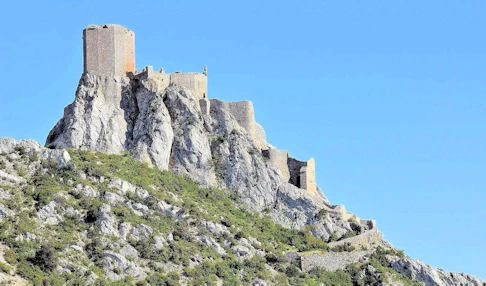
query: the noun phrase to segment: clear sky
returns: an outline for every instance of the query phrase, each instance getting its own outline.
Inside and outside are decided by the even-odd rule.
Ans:
[[[343,204],[359,217],[376,219],[379,227],[389,241],[412,257],[446,270],[470,273],[486,279],[486,150],[486,83],[485,79],[486,47],[486,1],[135,1],[6,1],[2,6],[0,49],[0,135],[22,139],[32,138],[44,143],[47,134],[61,116],[64,106],[72,102],[82,68],[82,29],[89,24],[115,23],[125,25],[136,33],[137,69],[149,65],[169,71],[202,71],[204,65],[208,65],[209,97],[229,101],[250,100],[254,103],[257,120],[264,126],[270,143],[300,159],[315,158],[318,184],[334,204]]]

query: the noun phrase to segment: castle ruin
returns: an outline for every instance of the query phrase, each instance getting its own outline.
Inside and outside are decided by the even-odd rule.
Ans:
[[[147,66],[140,72],[135,69],[135,33],[120,25],[109,24],[100,26],[90,25],[83,30],[84,73],[106,77],[121,77],[133,80],[142,80],[153,79],[159,90],[163,90],[170,85],[179,85],[199,102],[202,115],[209,115],[212,110],[216,109],[228,112],[253,140],[266,159],[268,164],[278,170],[284,181],[292,184],[299,188],[304,189],[311,194],[317,193],[317,188],[315,180],[315,163],[313,158],[307,161],[300,161],[290,157],[287,151],[275,149],[266,142],[265,132],[262,126],[257,123],[255,119],[253,104],[249,101],[229,102],[224,102],[219,99],[207,99],[207,70],[205,66],[202,73],[184,73],[178,72],[166,74],[164,70],[154,71],[153,66]]]
[[[135,36],[134,32],[120,25],[112,24],[100,25],[102,26],[92,25],[87,26],[83,31],[84,73],[102,76],[108,76],[131,77],[135,76],[142,77],[149,77],[156,76],[162,78],[164,83],[168,86],[174,84],[184,87],[185,91],[189,91],[197,98],[207,98],[207,71],[205,66],[203,73],[183,73],[177,72],[170,74],[165,74],[162,68],[159,72],[154,72],[152,67],[146,67],[141,72],[135,71]]]
[[[90,25],[83,30],[84,73],[97,75],[116,76],[126,76],[127,72],[135,72],[135,36],[133,32],[123,26],[110,24],[100,26]]]

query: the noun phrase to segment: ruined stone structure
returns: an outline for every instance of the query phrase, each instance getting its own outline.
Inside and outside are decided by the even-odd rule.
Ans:
[[[127,72],[134,72],[135,68],[135,36],[133,32],[122,26],[110,24],[101,26],[91,25],[87,27],[83,30],[84,69],[84,73],[96,75],[115,76],[126,76]]]
[[[155,71],[152,66],[147,66],[140,72],[135,70],[135,33],[122,26],[110,24],[101,26],[91,25],[83,29],[84,65],[84,73],[96,76],[112,77],[116,76],[125,77],[133,81],[142,80],[148,81],[154,90],[164,90],[171,85],[177,85],[183,87],[185,91],[199,101],[200,108],[203,115],[209,116],[211,111],[224,110],[229,113],[254,141],[257,147],[261,149],[269,164],[278,170],[282,176],[284,181],[292,184],[312,194],[318,192],[315,180],[315,167],[314,158],[307,161],[300,161],[289,157],[288,152],[271,147],[266,141],[266,136],[263,127],[256,122],[252,101],[226,102],[216,99],[208,99],[207,70],[206,66],[201,73],[185,73],[177,72],[168,74],[162,69]],[[104,92],[108,94],[121,94],[121,86],[105,78]],[[115,100],[120,99],[116,96]]]
[[[264,149],[268,148],[268,144],[266,142],[266,138],[265,133],[263,129],[258,123],[256,123],[253,105],[251,101],[227,102],[222,101],[218,99],[210,99],[210,110],[224,110],[233,116],[237,122],[250,136],[254,140],[256,144],[260,149]]]
[[[281,175],[282,175],[285,182],[289,182],[290,178],[290,174],[288,164],[288,157],[289,159],[288,151],[275,149],[270,149],[266,150],[262,151],[264,157],[268,159],[268,163],[280,171]]]
[[[290,174],[289,182],[296,186],[300,188],[305,189],[310,193],[315,193],[317,190],[315,179],[315,162],[313,158],[307,161],[300,161],[296,159],[289,157],[288,162],[287,161]]]
[[[179,73],[178,72],[170,74],[170,80],[171,84],[175,84],[183,87],[191,91],[194,96],[198,98],[207,98],[207,75],[204,73]]]
[[[185,90],[190,92],[195,98],[200,99],[207,98],[207,76],[204,72],[202,73],[197,73],[193,72],[189,73],[185,73],[177,72],[170,74],[165,73],[164,69],[162,69],[158,72],[154,71],[153,66],[147,66],[140,72],[135,72],[129,76],[144,79],[152,78],[159,84],[158,88],[162,90],[166,88],[170,85],[178,85],[184,87]]]
[[[162,80],[164,86],[157,86],[160,88],[165,88],[171,84],[182,86],[194,96],[198,98],[207,98],[207,69],[205,66],[202,73],[182,73],[178,72],[170,74],[166,74],[162,68],[159,72],[154,72],[151,66],[145,67],[141,73],[136,72],[135,67],[135,33],[120,25],[109,24],[100,26],[90,25],[83,30],[84,69],[84,73],[102,76],[119,76],[124,77],[136,75],[142,77],[157,77]]]

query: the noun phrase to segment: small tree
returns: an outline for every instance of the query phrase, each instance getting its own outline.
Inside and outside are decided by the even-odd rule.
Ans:
[[[56,259],[54,251],[51,245],[47,244],[46,245],[42,245],[36,252],[34,257],[32,258],[31,262],[36,265],[40,267],[42,270],[47,272],[50,271],[54,270],[56,266]]]

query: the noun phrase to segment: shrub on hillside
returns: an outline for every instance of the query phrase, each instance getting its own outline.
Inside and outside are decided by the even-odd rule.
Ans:
[[[42,245],[36,252],[35,255],[31,260],[31,262],[35,265],[39,266],[43,271],[49,272],[55,269],[55,268],[57,264],[57,259],[55,255],[53,247],[48,244],[44,244],[46,245]]]

